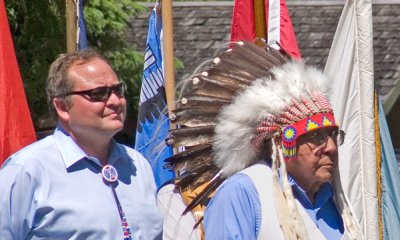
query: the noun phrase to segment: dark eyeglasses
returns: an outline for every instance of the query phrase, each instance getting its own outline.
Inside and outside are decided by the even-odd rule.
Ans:
[[[114,93],[119,97],[124,97],[125,87],[123,83],[120,83],[110,87],[105,86],[92,89],[89,90],[79,91],[70,92],[66,94],[62,95],[62,97],[65,97],[71,95],[81,95],[85,97],[89,100],[93,102],[97,102],[106,100],[110,97],[112,93]]]
[[[338,146],[342,145],[344,141],[345,133],[343,130],[336,130],[326,131],[325,129],[321,129],[321,131],[314,131],[309,133],[304,137],[306,137],[305,142],[308,142],[314,144],[316,148],[320,147],[326,144],[327,141],[330,136]]]

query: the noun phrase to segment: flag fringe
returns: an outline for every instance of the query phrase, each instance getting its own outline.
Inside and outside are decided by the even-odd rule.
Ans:
[[[378,208],[378,218],[379,236],[379,240],[383,240],[383,231],[382,210],[382,179],[381,172],[382,156],[380,138],[379,117],[379,104],[378,100],[379,100],[377,92],[375,90],[374,97],[374,108],[375,130],[375,136],[376,164],[376,174],[377,186]]]

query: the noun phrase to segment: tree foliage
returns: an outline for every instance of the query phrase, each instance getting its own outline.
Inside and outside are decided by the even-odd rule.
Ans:
[[[37,130],[39,119],[48,114],[45,90],[45,83],[50,64],[60,54],[66,52],[66,38],[65,1],[45,0],[12,0],[6,2],[7,11],[11,30],[13,35],[14,45],[33,121]],[[130,19],[137,14],[148,9],[130,0],[92,0],[84,2],[84,9],[89,47],[94,48],[110,60],[121,80],[128,85],[128,118],[130,123],[127,127],[133,128],[137,113],[137,109],[143,65],[143,56],[134,49],[127,41],[125,36],[130,26]]]

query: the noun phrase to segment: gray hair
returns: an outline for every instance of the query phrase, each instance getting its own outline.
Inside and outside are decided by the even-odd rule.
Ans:
[[[55,97],[63,96],[73,90],[73,83],[69,80],[68,76],[68,72],[71,66],[78,61],[82,64],[89,62],[92,58],[98,58],[105,61],[111,66],[111,65],[107,60],[94,50],[84,50],[71,53],[60,54],[56,60],[52,63],[50,67],[46,84],[47,101],[50,113],[52,117],[56,120],[58,119],[58,116],[52,102]],[[70,96],[66,96],[68,97],[64,97],[64,101],[68,106],[70,103]]]

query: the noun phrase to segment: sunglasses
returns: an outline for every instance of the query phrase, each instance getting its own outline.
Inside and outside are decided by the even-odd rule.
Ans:
[[[119,97],[124,97],[125,87],[124,83],[120,83],[110,87],[105,86],[99,87],[93,89],[81,91],[77,91],[66,93],[60,97],[64,97],[72,95],[80,95],[86,98],[90,101],[95,102],[103,101],[108,100],[112,93],[114,93]]]

